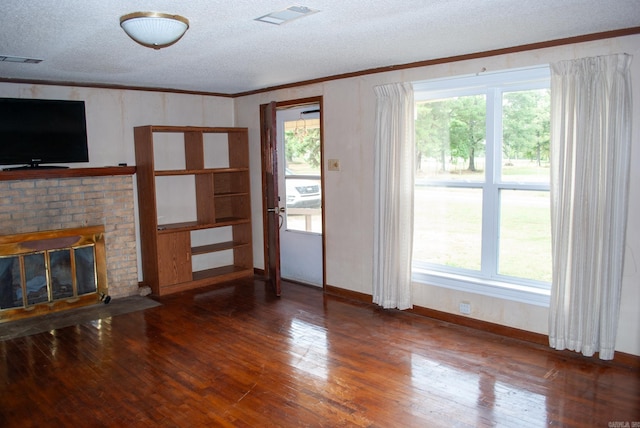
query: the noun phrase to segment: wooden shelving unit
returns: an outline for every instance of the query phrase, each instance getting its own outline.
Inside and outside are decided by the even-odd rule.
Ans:
[[[143,126],[134,128],[140,223],[142,263],[144,283],[150,286],[154,294],[161,295],[253,275],[248,144],[247,128],[180,127],[172,126]],[[172,151],[179,144],[184,164],[160,169],[157,163],[162,154],[157,142],[163,138],[163,134],[171,134],[172,139],[163,140],[164,151]],[[193,194],[192,201],[182,204],[184,195]],[[166,194],[173,194],[178,202],[166,201]],[[202,257],[203,261],[196,263],[193,257]],[[216,137],[208,142],[209,135]],[[158,178],[164,180],[158,185]],[[216,166],[208,166],[212,161]]]

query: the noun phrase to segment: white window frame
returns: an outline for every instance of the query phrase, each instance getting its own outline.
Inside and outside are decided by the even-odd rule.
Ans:
[[[537,184],[499,181],[495,179],[500,173],[500,168],[493,167],[502,163],[502,150],[495,150],[495,144],[487,144],[485,155],[485,180],[481,182],[458,182],[444,181],[431,183],[445,187],[475,188],[483,190],[482,257],[480,273],[457,268],[414,261],[412,268],[412,280],[417,283],[421,283],[540,306],[548,307],[550,298],[550,284],[540,281],[536,281],[493,274],[490,270],[497,265],[498,245],[499,216],[495,211],[501,209],[497,200],[500,190],[534,190],[549,191],[549,184],[543,183]],[[529,68],[509,70],[491,73],[480,73],[476,75],[433,80],[413,83],[415,102],[466,95],[474,95],[485,94],[487,103],[486,122],[486,141],[494,141],[501,138],[502,132],[501,114],[503,93],[512,91],[550,88],[550,69],[548,65]],[[490,218],[494,221],[483,221]]]

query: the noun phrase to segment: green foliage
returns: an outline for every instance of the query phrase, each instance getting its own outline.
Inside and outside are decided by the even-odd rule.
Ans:
[[[451,109],[447,101],[436,101],[427,103],[419,104],[417,110],[416,130],[417,164],[419,167],[422,155],[438,159],[443,171],[447,169],[447,160],[451,153],[449,141],[449,128]]]
[[[293,162],[299,160],[304,162],[313,167],[320,167],[320,128],[310,128],[303,131],[297,130],[293,130],[285,131],[285,137],[286,141],[285,148],[285,155],[288,162]]]
[[[484,95],[478,95],[455,98],[453,102],[451,118],[450,131],[452,150],[452,155],[468,160],[468,171],[476,171],[475,162],[475,156],[484,152],[484,145],[480,144],[485,140],[486,104]]]
[[[550,99],[549,90],[531,90],[506,93],[503,98],[503,142],[502,149],[505,158],[510,160],[524,158],[537,161],[538,166],[549,159],[550,139],[550,123],[549,119]]]
[[[475,157],[484,155],[486,136],[486,103],[484,95],[446,98],[417,104],[416,133],[417,166],[421,165],[420,161],[423,156],[437,160],[440,169],[446,172],[448,163],[455,163],[456,159],[463,159],[469,171],[476,171]],[[550,98],[549,89],[512,92],[505,93],[503,99],[503,141],[502,148],[505,160],[524,159],[535,160],[539,166],[549,159],[550,132],[549,115]]]
[[[485,112],[486,108],[484,95],[479,95],[445,99],[419,104],[416,125],[416,135],[418,158],[423,155],[437,159],[443,171],[447,171],[447,164],[456,158],[460,158],[467,162],[469,171],[475,171],[475,157],[484,152],[485,128]]]

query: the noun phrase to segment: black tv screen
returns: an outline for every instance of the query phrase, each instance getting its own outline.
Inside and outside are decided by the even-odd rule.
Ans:
[[[84,101],[0,98],[0,165],[24,165],[28,167],[45,167],[49,164],[88,162],[88,152],[85,109]]]

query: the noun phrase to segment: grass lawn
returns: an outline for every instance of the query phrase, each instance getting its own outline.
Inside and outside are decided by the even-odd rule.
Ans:
[[[477,189],[440,188],[417,186],[415,196],[414,259],[453,267],[457,267],[479,271],[481,259],[481,233],[482,191]],[[502,191],[501,197],[502,205],[499,226],[499,274],[551,282],[551,249],[549,199],[549,192],[523,191]]]

